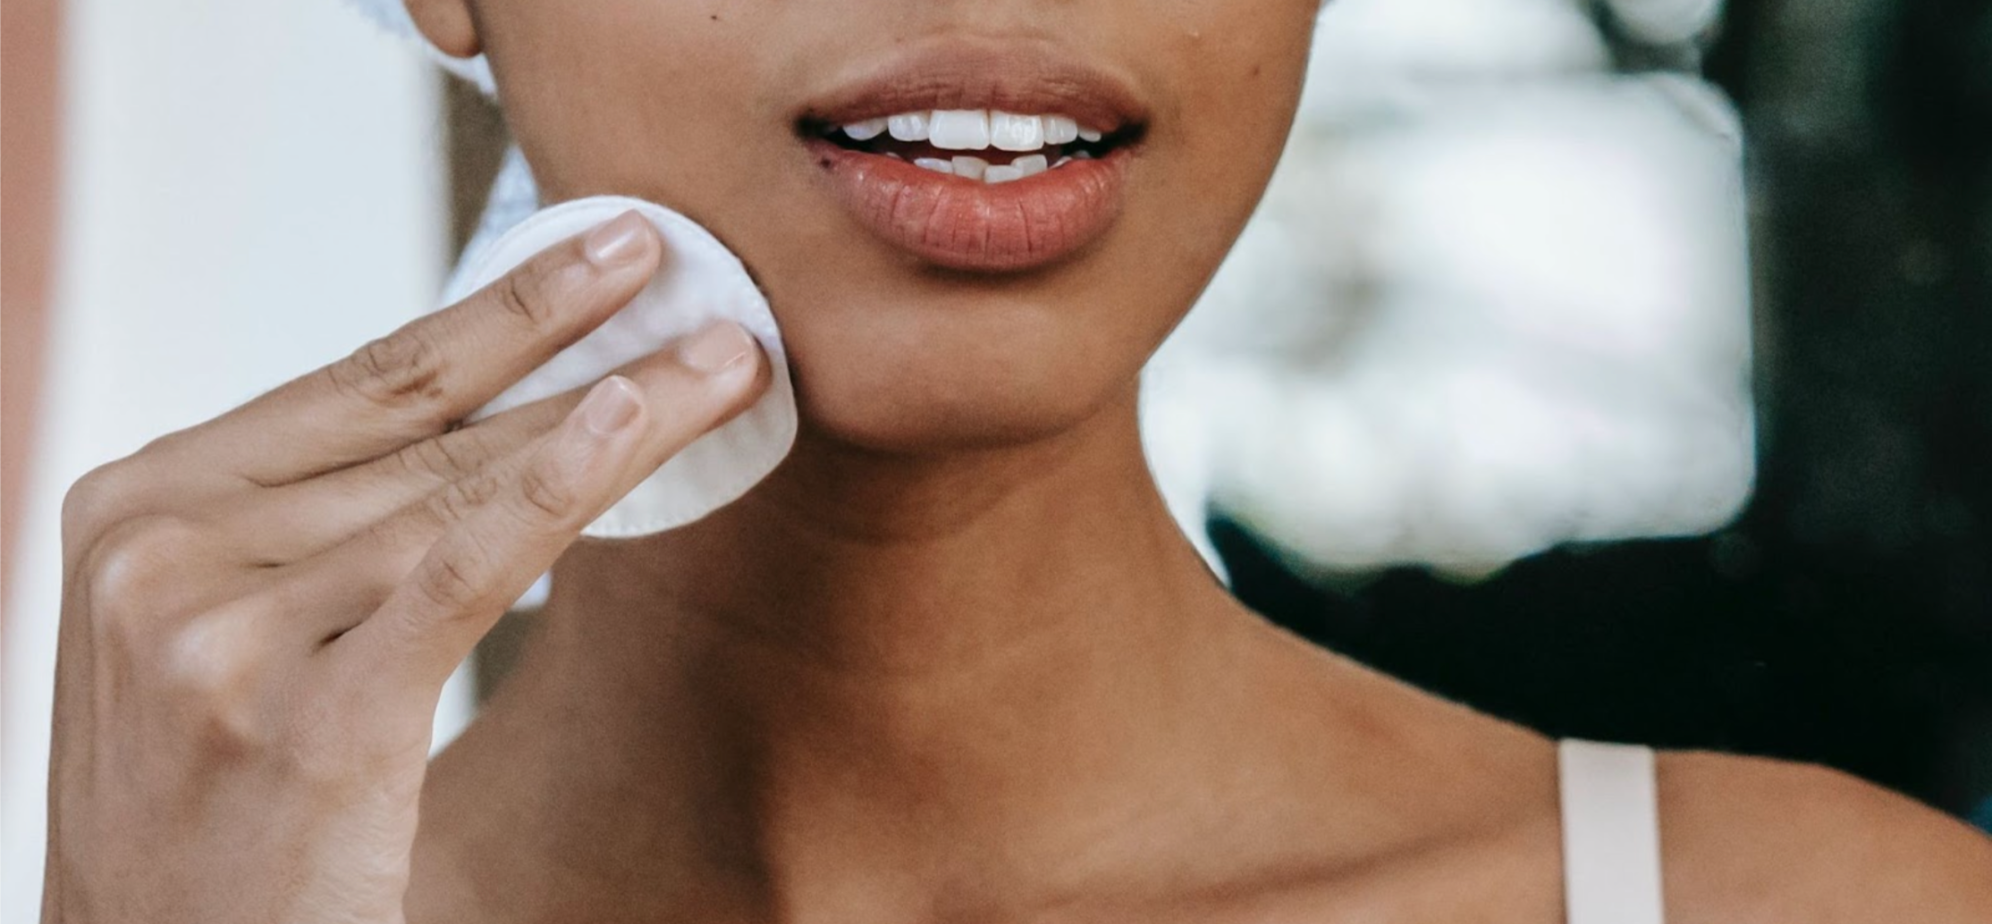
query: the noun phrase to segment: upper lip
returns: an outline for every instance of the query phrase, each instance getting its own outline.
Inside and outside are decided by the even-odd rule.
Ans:
[[[1045,42],[952,39],[925,44],[857,68],[796,113],[797,124],[808,127],[827,127],[922,110],[992,109],[1023,114],[1064,115],[1091,129],[1110,133],[1147,122],[1148,109],[1126,81],[1109,71],[1074,59],[1071,53]]]

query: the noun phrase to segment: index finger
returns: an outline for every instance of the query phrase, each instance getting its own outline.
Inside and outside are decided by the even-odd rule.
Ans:
[[[338,361],[295,380],[198,428],[207,438],[181,441],[182,446],[212,447],[219,457],[199,460],[264,486],[289,483],[378,457],[441,432],[602,323],[644,288],[661,263],[662,246],[656,230],[638,213],[627,212],[587,233],[553,246],[457,304],[414,321]]]

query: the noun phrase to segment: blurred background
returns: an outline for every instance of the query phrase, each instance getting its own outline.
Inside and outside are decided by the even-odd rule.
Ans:
[[[1144,413],[1153,464],[1179,514],[1248,604],[1305,636],[1437,692],[1550,733],[1770,755],[1835,765],[1992,828],[1992,4],[1952,0],[1336,0],[1326,6],[1301,119],[1263,209],[1198,310],[1152,365]],[[210,417],[429,308],[453,256],[470,235],[505,148],[502,120],[478,94],[336,1],[7,0],[4,10],[4,460],[4,800],[0,800],[0,920],[32,920],[39,884],[50,679],[60,580],[55,515],[68,482],[160,433]],[[522,611],[497,632],[438,717],[443,740],[470,715],[473,683],[495,685],[533,617]]]

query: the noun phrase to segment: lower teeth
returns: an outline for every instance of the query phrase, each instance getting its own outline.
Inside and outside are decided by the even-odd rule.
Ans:
[[[1035,154],[1017,158],[1008,164],[990,164],[982,159],[970,156],[958,156],[948,159],[921,157],[912,161],[915,166],[935,172],[952,175],[993,185],[1018,180],[1068,164],[1076,159],[1090,159],[1090,154],[1083,151],[1071,156],[1063,156],[1055,163],[1048,163],[1045,154]]]

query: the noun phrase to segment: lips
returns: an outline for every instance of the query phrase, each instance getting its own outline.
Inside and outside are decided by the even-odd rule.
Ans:
[[[1042,46],[953,41],[923,47],[852,74],[795,116],[796,132],[840,204],[872,236],[927,263],[962,271],[1019,272],[1054,264],[1083,249],[1106,232],[1121,212],[1126,177],[1147,126],[1146,109],[1122,80]]]

